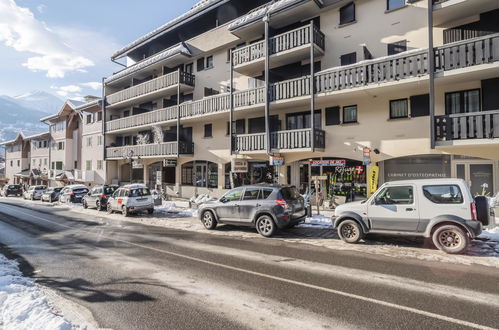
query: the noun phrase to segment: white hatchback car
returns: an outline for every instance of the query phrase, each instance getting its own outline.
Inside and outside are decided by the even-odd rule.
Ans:
[[[37,186],[32,186],[27,190],[23,193],[23,199],[37,200],[41,199],[41,197],[45,191],[46,190],[46,186],[40,185],[35,185]]]
[[[466,182],[460,179],[430,179],[426,180],[398,181],[386,183],[379,188],[377,192],[366,201],[349,203],[337,207],[332,222],[341,239],[349,243],[356,243],[367,234],[372,233],[391,235],[416,236],[430,238],[438,249],[448,253],[461,253],[468,247],[470,240],[480,235],[483,227],[495,226],[494,211],[490,207],[486,198],[482,196],[473,197]]]
[[[107,212],[110,213],[117,211],[121,212],[126,217],[130,214],[142,211],[146,211],[151,215],[154,211],[154,203],[152,195],[149,189],[146,185],[134,184],[132,185],[127,185],[118,189],[108,198],[107,205]]]

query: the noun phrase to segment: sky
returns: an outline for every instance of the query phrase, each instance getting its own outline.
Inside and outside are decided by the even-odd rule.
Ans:
[[[86,95],[101,95],[101,80],[123,68],[109,60],[115,51],[187,11],[200,0],[142,0],[138,1],[122,0],[0,0],[0,95],[14,96],[35,90],[42,90],[53,94],[63,99],[70,98],[80,98]]]

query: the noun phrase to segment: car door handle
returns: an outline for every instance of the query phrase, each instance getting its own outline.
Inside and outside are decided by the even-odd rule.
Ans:
[[[256,207],[260,207],[262,205],[260,204],[256,204]]]
[[[414,211],[417,209],[411,208],[406,208],[406,211]]]

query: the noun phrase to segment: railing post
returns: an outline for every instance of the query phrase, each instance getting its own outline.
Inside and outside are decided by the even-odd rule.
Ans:
[[[310,22],[310,81],[310,96],[311,118],[311,128],[310,132],[311,136],[311,151],[315,153],[315,118],[314,114],[315,106],[315,94],[314,77],[315,73],[314,62],[314,22],[312,19]]]
[[[429,81],[429,101],[430,123],[430,129],[431,149],[435,149],[435,57],[433,35],[433,0],[427,0],[428,12],[428,41]]]

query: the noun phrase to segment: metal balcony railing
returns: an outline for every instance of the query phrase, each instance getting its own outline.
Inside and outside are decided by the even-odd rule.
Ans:
[[[189,73],[185,72],[180,73],[180,80],[179,77],[179,72],[176,71],[145,82],[128,88],[118,92],[111,94],[107,96],[107,102],[112,105],[118,103],[122,102],[160,90],[165,88],[174,86],[180,83],[185,84],[191,86],[195,86],[195,76]]]
[[[270,38],[269,41],[269,52],[271,56],[280,52],[291,50],[291,49],[310,44],[310,24],[278,35]],[[233,60],[233,65],[236,66],[254,61],[265,57],[265,41],[260,41],[252,44],[233,50],[232,54]],[[318,27],[314,26],[314,44],[324,51],[325,48],[325,37]]]
[[[435,133],[436,141],[453,141],[458,140],[481,139],[499,138],[499,111],[486,111],[482,112],[478,112],[462,114],[455,114],[435,117]]]

